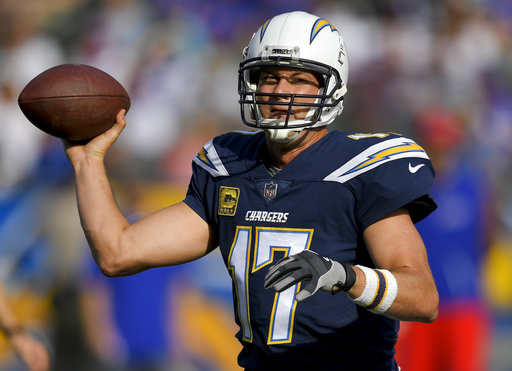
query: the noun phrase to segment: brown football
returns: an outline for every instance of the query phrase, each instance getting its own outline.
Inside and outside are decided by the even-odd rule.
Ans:
[[[71,140],[86,140],[94,137],[109,129],[114,124],[116,116],[120,109],[130,109],[130,98],[124,87],[115,79],[104,71],[91,66],[80,64],[62,64],[44,71],[29,82],[20,93],[18,100],[19,107],[30,122],[43,131],[54,136]]]

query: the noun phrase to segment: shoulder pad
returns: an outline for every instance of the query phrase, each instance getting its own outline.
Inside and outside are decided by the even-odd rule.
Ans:
[[[255,132],[243,131],[235,131],[227,133],[214,138],[206,143],[195,157],[193,162],[208,172],[214,177],[225,176],[229,176],[230,172],[225,165],[226,161],[222,161],[229,156],[231,164],[233,167],[233,153],[240,159],[246,159],[251,156],[255,157],[255,152],[253,145],[257,146],[259,142],[257,134],[263,132],[259,131]]]
[[[336,170],[325,177],[323,181],[333,181],[343,183],[359,175],[375,168],[385,163],[402,158],[419,158],[430,159],[424,149],[412,140],[404,137],[394,137],[389,139],[378,141],[377,143],[365,148]]]
[[[225,176],[229,175],[220,158],[213,144],[213,139],[205,144],[200,151],[195,157],[193,161],[195,163],[215,177],[220,176]]]

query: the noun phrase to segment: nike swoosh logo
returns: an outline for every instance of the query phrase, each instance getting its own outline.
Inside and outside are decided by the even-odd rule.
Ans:
[[[419,164],[415,166],[412,166],[410,162],[409,164],[409,169],[410,173],[414,174],[415,173],[422,167],[426,165],[424,164]]]

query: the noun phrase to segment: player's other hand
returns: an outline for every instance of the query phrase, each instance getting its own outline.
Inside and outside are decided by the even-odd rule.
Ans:
[[[62,140],[66,154],[70,162],[74,164],[86,158],[90,158],[94,159],[103,160],[107,152],[122,132],[126,125],[125,115],[127,110],[121,109],[116,116],[116,121],[110,129],[90,140],[86,141],[76,141]]]
[[[47,349],[40,341],[33,337],[27,332],[23,331],[12,336],[10,340],[12,345],[16,352],[26,365],[28,370],[33,371],[48,371],[50,368],[50,357]]]
[[[264,285],[265,289],[273,288],[278,292],[283,291],[296,284],[302,281],[306,284],[296,295],[296,300],[301,301],[311,296],[319,290],[322,290],[333,294],[341,290],[346,291],[355,283],[355,274],[351,267],[347,264],[341,264],[328,258],[323,257],[312,251],[304,250],[298,254],[289,256],[282,259],[276,264],[270,268],[265,278]],[[351,269],[348,273],[348,278],[347,280],[347,269]]]

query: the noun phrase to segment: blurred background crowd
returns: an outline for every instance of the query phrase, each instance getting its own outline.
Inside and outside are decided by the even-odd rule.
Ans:
[[[434,325],[403,324],[396,354],[405,370],[512,370],[512,116],[512,2],[508,0],[281,0],[0,0],[0,281],[5,286],[10,304],[24,326],[50,349],[53,370],[236,370],[237,345],[233,317],[229,276],[218,253],[188,265],[153,270],[128,278],[104,278],[95,267],[81,231],[76,208],[72,172],[58,140],[38,131],[25,119],[17,105],[17,96],[28,81],[47,68],[64,63],[88,64],[104,70],[121,82],[131,96],[132,106],[127,116],[128,126],[106,160],[120,206],[133,218],[183,199],[191,172],[191,160],[207,140],[222,132],[243,128],[239,117],[237,72],[242,50],[257,27],[279,12],[304,9],[328,20],[342,32],[349,52],[350,70],[344,113],[330,126],[334,129],[373,132],[391,131],[410,136],[427,150],[438,172],[433,189],[440,209],[418,226],[428,247],[430,263],[440,292],[440,316]],[[0,370],[12,371],[25,369],[0,334]]]

